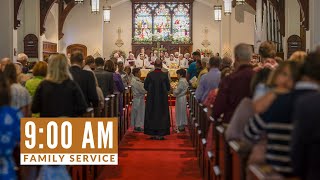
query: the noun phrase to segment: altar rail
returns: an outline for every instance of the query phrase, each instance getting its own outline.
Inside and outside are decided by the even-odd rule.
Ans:
[[[247,158],[249,153],[242,142],[232,141],[227,142],[225,139],[225,131],[228,125],[222,123],[222,115],[219,119],[215,119],[212,117],[207,115],[208,110],[200,103],[196,101],[194,89],[190,89],[188,93],[188,98],[187,111],[190,134],[192,143],[195,148],[195,152],[197,156],[200,169],[203,179],[208,180],[243,180],[247,179],[256,180],[284,180],[286,179],[272,169],[272,167],[266,164],[259,165],[255,164],[247,167]],[[208,134],[209,127],[212,128],[210,132],[212,134]]]

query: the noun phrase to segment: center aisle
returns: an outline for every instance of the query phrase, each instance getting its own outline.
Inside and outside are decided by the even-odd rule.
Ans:
[[[170,136],[166,136],[166,140],[154,141],[156,140],[149,140],[149,137],[141,133],[134,133],[130,130],[124,138],[119,147],[119,166],[105,166],[98,180],[120,179],[139,180],[160,180],[164,179],[171,180],[200,180],[201,178],[200,171],[198,167],[197,160],[194,149],[191,143],[190,138],[188,133],[172,134]]]

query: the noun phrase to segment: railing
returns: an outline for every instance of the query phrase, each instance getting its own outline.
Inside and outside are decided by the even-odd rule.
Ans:
[[[203,179],[208,180],[245,180],[249,176],[253,180],[283,180],[284,178],[277,173],[268,165],[251,165],[247,168],[248,151],[244,143],[233,141],[227,142],[224,135],[227,125],[222,123],[223,114],[219,119],[215,120],[213,117],[207,116],[208,109],[198,102],[196,99],[194,90],[190,89],[189,88],[187,110],[190,135],[192,143],[195,148],[195,152],[198,158],[199,165]],[[208,131],[210,126],[214,126],[210,132],[211,138],[208,142]],[[210,149],[206,148],[210,144]]]

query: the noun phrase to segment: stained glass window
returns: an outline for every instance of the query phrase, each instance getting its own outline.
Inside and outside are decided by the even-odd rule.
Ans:
[[[156,40],[163,41],[170,40],[171,28],[171,15],[169,10],[164,4],[160,4],[158,8],[155,9],[154,22],[154,39]]]
[[[174,8],[173,13],[173,29],[172,36],[174,41],[181,42],[185,42],[190,41],[190,23],[189,8],[189,4],[183,5],[184,4],[179,4],[177,8]]]
[[[143,4],[141,5],[136,5],[136,11],[134,27],[135,27],[134,36],[134,40],[139,41],[151,41],[152,39],[152,17],[151,10],[147,5]]]
[[[134,3],[133,10],[134,14],[133,25],[134,23],[133,36],[134,43],[146,43],[154,41],[170,41],[173,43],[191,43],[191,8],[189,3],[175,3],[171,2],[163,3],[156,3],[152,2],[148,3],[141,2],[137,3]]]

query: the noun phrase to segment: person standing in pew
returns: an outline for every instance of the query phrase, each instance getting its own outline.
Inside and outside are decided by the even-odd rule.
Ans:
[[[113,78],[114,86],[113,84],[114,90],[114,95],[115,93],[118,97],[119,103],[118,109],[119,107],[119,113],[120,114],[116,115],[122,117],[123,107],[123,94],[125,90],[125,87],[121,78],[121,76],[120,74],[116,72],[116,67],[113,61],[111,60],[107,60],[105,63],[105,68],[104,66],[105,71],[113,73]]]
[[[56,54],[50,56],[49,60],[48,69],[47,75],[44,81],[42,81],[37,89],[33,98],[32,109],[31,107],[33,113],[40,113],[40,117],[78,117],[83,115],[86,111],[88,107],[86,101],[82,92],[79,86],[73,79],[68,66],[68,60],[64,54]],[[70,178],[69,174],[65,166],[41,166],[38,178],[47,180],[54,179],[60,179],[69,180]]]
[[[155,70],[149,73],[145,80],[144,87],[147,92],[147,96],[145,116],[144,133],[151,136],[151,139],[156,140],[164,140],[164,136],[169,135],[170,133],[170,116],[169,112],[168,93],[170,90],[170,85],[168,75],[169,74],[162,71],[162,62],[158,57],[155,62]]]
[[[252,78],[255,73],[250,63],[252,56],[252,47],[246,44],[240,44],[235,47],[234,53],[235,51],[235,65],[236,69],[233,73],[226,77],[220,82],[218,95],[217,96],[213,108],[213,113],[212,115],[214,119],[218,119],[224,113],[223,120],[224,123],[229,123],[230,119],[241,100],[245,97],[250,97],[250,83]]]
[[[320,115],[319,111],[320,103],[320,93],[316,92],[306,96],[297,101],[294,111],[293,122],[294,120],[294,129],[292,134],[291,153],[291,157],[293,169],[294,174],[298,176],[304,180],[319,180],[320,178],[319,164],[320,160],[319,151],[320,153],[320,133],[319,126],[320,128],[319,119]],[[320,80],[320,76],[317,80],[319,85]],[[320,70],[316,73],[320,74]]]
[[[144,119],[145,107],[145,103],[144,99],[145,95],[147,92],[144,88],[144,85],[140,78],[141,78],[141,72],[140,68],[134,68],[132,72],[132,73],[134,76],[132,78],[131,84],[133,96],[133,100],[131,116],[131,123],[134,127],[134,132],[143,132]]]
[[[94,71],[95,74],[100,88],[102,89],[103,94],[105,98],[109,95],[112,95],[114,91],[114,86],[113,73],[104,70],[104,66],[105,62],[103,58],[99,57],[95,59],[96,68]]]
[[[76,51],[71,54],[71,59],[70,57],[71,63],[70,72],[73,76],[73,80],[78,84],[86,100],[88,106],[94,108],[96,116],[98,114],[99,108],[99,102],[100,104],[99,98],[97,92],[94,74],[91,72],[82,69],[84,58],[83,59],[83,55],[80,51]]]
[[[176,113],[176,126],[177,126],[175,130],[177,133],[184,132],[185,130],[185,125],[187,125],[187,114],[186,105],[187,103],[186,94],[189,86],[187,81],[186,78],[186,70],[182,69],[178,69],[176,73],[179,80],[177,87],[174,91],[173,89],[173,94],[176,98],[175,115]]]
[[[292,166],[292,162],[290,156],[292,149],[290,147],[292,140],[293,120],[293,114],[294,106],[300,98],[304,98],[305,96],[319,91],[320,87],[320,75],[319,71],[320,67],[320,54],[312,53],[308,55],[308,56],[303,66],[300,70],[301,73],[299,81],[295,84],[295,88],[292,92],[281,94],[275,92],[276,98],[266,112],[255,115],[246,125],[244,129],[244,135],[246,139],[252,142],[256,142],[260,140],[263,134],[266,134],[267,140],[266,162],[282,175],[288,178],[295,176]],[[287,84],[294,83],[294,79],[292,80],[287,79]],[[284,78],[288,78],[288,74],[284,74]],[[302,146],[305,144],[300,142],[298,146]],[[305,164],[297,166],[302,168]],[[304,143],[308,139],[303,139]]]
[[[18,158],[15,159],[14,149],[17,148],[20,141],[20,119],[23,116],[20,110],[16,108],[10,106],[11,97],[10,96],[10,85],[7,78],[5,77],[4,73],[0,71],[0,148],[0,163],[1,161],[0,168],[0,179],[13,179],[13,180],[18,178],[15,168]],[[6,140],[9,139],[9,141]],[[18,156],[20,159],[19,155]]]

